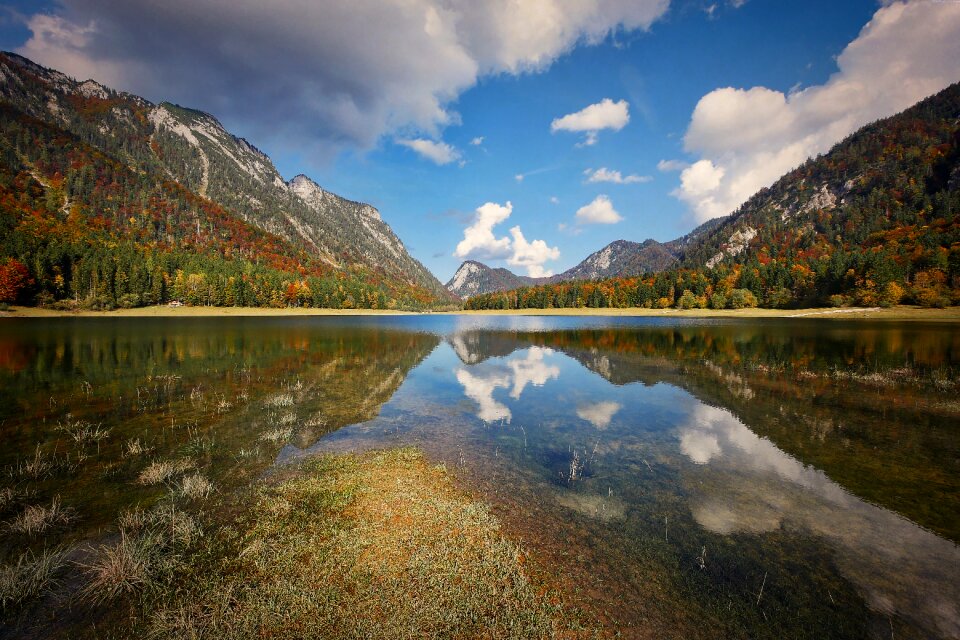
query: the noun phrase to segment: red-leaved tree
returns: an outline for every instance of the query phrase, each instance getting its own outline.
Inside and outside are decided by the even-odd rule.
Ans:
[[[0,263],[0,302],[16,302],[23,289],[29,285],[31,281],[27,267],[22,263],[15,259],[10,258]]]

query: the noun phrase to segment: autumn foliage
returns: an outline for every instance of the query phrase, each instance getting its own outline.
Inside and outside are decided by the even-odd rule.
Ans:
[[[17,301],[24,289],[32,282],[27,267],[22,263],[16,259],[8,258],[0,263],[0,302],[12,303]]]

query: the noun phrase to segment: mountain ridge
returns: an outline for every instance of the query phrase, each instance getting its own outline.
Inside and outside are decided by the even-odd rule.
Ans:
[[[405,298],[411,305],[445,303],[453,299],[439,281],[408,251],[374,206],[337,196],[302,174],[285,181],[269,157],[245,139],[234,136],[211,114],[166,102],[154,103],[133,94],[116,91],[92,80],[78,81],[56,70],[47,69],[17,54],[1,53],[0,58],[0,97],[12,108],[74,137],[76,141],[118,160],[123,166],[157,181],[172,180],[194,194],[222,206],[226,213],[284,241],[288,254],[305,254],[305,261],[323,263],[313,271],[338,272],[348,281],[361,280],[367,289],[383,289],[388,298]],[[68,177],[65,191],[89,189],[88,176],[64,163],[68,176],[44,175],[38,183],[50,185]],[[29,171],[40,177],[35,159],[25,163],[24,149],[8,138],[8,169],[14,177],[31,164]],[[93,211],[80,197],[73,200],[86,212]],[[310,269],[303,265],[290,275],[303,276]],[[203,229],[198,219],[196,227],[198,235]]]

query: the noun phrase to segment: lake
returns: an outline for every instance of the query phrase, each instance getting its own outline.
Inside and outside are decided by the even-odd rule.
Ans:
[[[25,549],[77,548],[109,537],[120,512],[159,499],[167,487],[145,475],[152,461],[179,459],[201,471],[226,492],[316,453],[414,445],[452,471],[467,489],[492,505],[508,532],[559,581],[571,598],[623,637],[958,638],[960,629],[960,332],[951,324],[794,320],[728,321],[649,318],[444,316],[364,317],[4,320],[0,325],[0,519],[0,562],[9,563]],[[39,536],[18,532],[13,524],[27,506],[57,501],[71,516]]]

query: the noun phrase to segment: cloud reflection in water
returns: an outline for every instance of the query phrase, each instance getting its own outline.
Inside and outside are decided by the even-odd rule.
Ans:
[[[960,637],[960,585],[956,577],[960,566],[960,549],[952,541],[945,540],[897,514],[855,497],[820,471],[796,460],[753,432],[728,411],[699,403],[678,431],[681,452],[700,467],[693,471],[687,485],[692,494],[690,507],[695,520],[706,529],[718,534],[759,533],[783,528],[820,537],[834,547],[836,564],[875,610],[901,616],[944,637]]]

